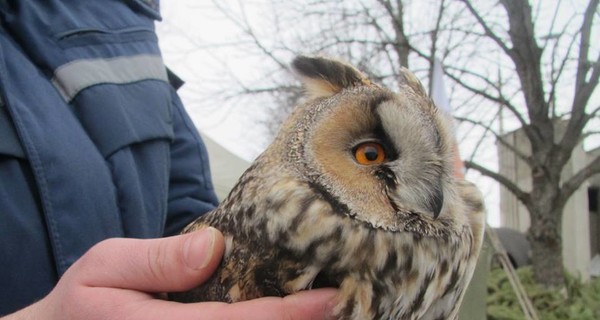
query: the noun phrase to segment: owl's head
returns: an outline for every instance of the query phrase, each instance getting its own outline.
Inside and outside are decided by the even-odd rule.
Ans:
[[[296,108],[284,124],[273,146],[287,155],[285,160],[300,178],[307,180],[312,187],[332,204],[336,210],[376,228],[392,231],[409,231],[416,228],[421,232],[427,232],[431,226],[449,219],[455,219],[445,205],[455,197],[452,174],[452,137],[449,120],[443,112],[439,112],[415,76],[406,69],[401,70],[401,84],[399,92],[393,92],[371,82],[353,67],[339,61],[325,58],[300,56],[292,62],[293,68],[302,80],[307,92],[307,101]]]

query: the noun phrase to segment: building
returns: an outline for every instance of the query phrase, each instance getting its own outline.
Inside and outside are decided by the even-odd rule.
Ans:
[[[590,232],[591,242],[590,242],[592,257],[600,254],[600,173],[588,180],[589,184],[587,187],[588,208],[589,214]],[[587,153],[590,159],[600,157],[600,147],[599,147]]]
[[[598,194],[600,189],[600,174],[589,179],[580,189],[575,192],[567,203],[564,210],[562,231],[563,239],[563,257],[566,270],[571,273],[580,275],[584,279],[588,279],[591,258],[600,252],[600,227]],[[525,233],[530,225],[529,214],[527,210],[511,192],[501,186],[500,190],[500,214],[501,226],[511,228]],[[499,173],[509,178],[521,188],[526,191],[531,189],[531,179],[529,166],[512,152],[508,147],[498,143]],[[575,149],[569,162],[562,173],[563,179],[567,179],[589,163],[593,159],[600,155],[600,148],[587,152],[580,143]],[[526,154],[530,154],[530,148],[529,141],[521,129],[502,136],[509,145]],[[557,126],[557,131],[561,131],[561,126]]]
[[[240,177],[250,165],[250,162],[245,160],[231,152],[206,135],[201,132],[201,136],[208,152],[208,153],[213,185],[219,200],[222,201],[237,182]]]

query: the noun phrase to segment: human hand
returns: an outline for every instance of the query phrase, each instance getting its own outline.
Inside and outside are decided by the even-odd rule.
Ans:
[[[216,302],[208,302],[185,304],[157,299],[161,292],[188,290],[207,280],[218,266],[223,254],[224,240],[220,232],[213,228],[207,228],[192,233],[168,238],[147,240],[125,239],[111,239],[103,241],[92,248],[67,270],[52,292],[43,299],[27,308],[6,317],[1,320],[58,319],[224,319],[322,319],[333,306],[331,301],[336,291],[327,289],[314,290],[300,293],[281,298],[270,297],[231,304]]]

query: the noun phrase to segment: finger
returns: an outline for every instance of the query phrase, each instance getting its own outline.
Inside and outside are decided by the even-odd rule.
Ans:
[[[192,319],[205,320],[233,319],[256,320],[275,320],[286,319],[290,320],[325,319],[330,313],[333,307],[334,297],[337,291],[333,289],[318,289],[298,293],[283,298],[271,297],[263,298],[230,304],[219,302],[206,302],[186,304],[159,300],[140,301],[140,305],[132,306],[131,318],[135,318],[151,320],[168,319]]]
[[[226,315],[222,319],[274,320],[285,319],[295,320],[306,319],[325,319],[331,312],[334,306],[334,297],[338,290],[330,289],[319,289],[317,290],[303,291],[296,294],[280,298],[271,297],[231,304],[226,306],[215,306],[213,319],[217,319],[220,314]]]
[[[223,254],[224,246],[223,237],[219,231],[213,228],[207,228],[187,234],[168,238],[146,240],[132,239],[108,239],[95,246],[78,261],[73,266],[73,273],[82,285],[97,287],[110,287],[137,290],[147,292],[181,291],[190,289],[207,280],[218,266]]]

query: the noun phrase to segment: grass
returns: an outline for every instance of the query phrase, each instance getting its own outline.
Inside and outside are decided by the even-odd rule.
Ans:
[[[546,289],[535,283],[531,267],[517,269],[517,273],[541,320],[563,320],[567,319],[588,320],[595,320],[600,319],[600,278],[594,278],[585,284],[578,278],[571,276],[567,276],[566,292]],[[487,283],[488,290],[487,305],[487,320],[521,320],[525,318],[510,284],[503,270],[499,268],[495,268],[490,271]]]

